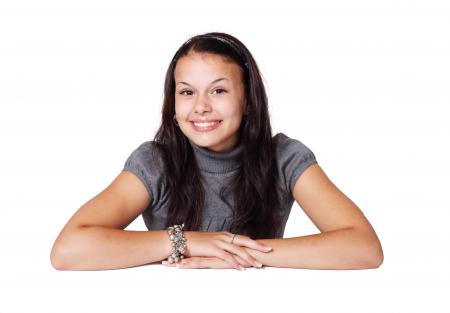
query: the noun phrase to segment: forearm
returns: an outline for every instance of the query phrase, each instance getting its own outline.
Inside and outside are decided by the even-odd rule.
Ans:
[[[171,246],[167,231],[163,230],[151,231],[129,231],[96,226],[88,226],[72,230],[70,234],[57,241],[52,249],[51,258],[53,266],[60,270],[98,270],[123,268],[146,264],[163,260],[169,256],[171,251]]]
[[[268,253],[264,253],[251,249],[245,248],[250,254],[263,264],[267,266],[294,268],[317,269],[356,269],[375,268],[382,264],[383,257],[381,246],[377,238],[370,234],[365,234],[356,230],[351,228],[347,228],[318,234],[298,237],[278,239],[262,239],[258,241],[273,247],[273,251]]]

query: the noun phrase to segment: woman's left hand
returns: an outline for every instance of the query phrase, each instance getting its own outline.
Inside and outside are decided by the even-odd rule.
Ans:
[[[200,257],[189,257],[183,259],[177,263],[171,263],[164,261],[161,263],[165,266],[182,268],[183,269],[200,269],[205,268],[216,269],[220,269],[235,268],[222,259],[217,257]],[[246,267],[243,267],[243,270],[248,267],[253,267],[249,263],[241,259],[240,262],[244,263]],[[234,256],[238,258],[240,257]]]

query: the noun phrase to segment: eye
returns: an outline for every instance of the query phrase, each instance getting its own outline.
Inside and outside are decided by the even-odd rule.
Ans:
[[[192,91],[188,90],[183,90],[178,93],[181,95],[192,95]],[[186,94],[186,92],[189,93],[191,94]]]
[[[221,88],[218,88],[213,91],[213,92],[217,91],[218,93],[219,94],[228,92],[226,90]]]

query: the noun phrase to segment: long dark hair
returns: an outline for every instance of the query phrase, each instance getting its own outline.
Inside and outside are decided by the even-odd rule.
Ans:
[[[225,33],[213,32],[191,37],[176,52],[166,72],[161,125],[153,139],[161,152],[165,166],[167,185],[170,191],[166,228],[175,224],[185,223],[185,230],[195,231],[200,229],[205,196],[203,188],[201,175],[188,139],[174,123],[175,105],[175,90],[174,71],[177,61],[191,51],[202,53],[209,53],[222,56],[237,64],[242,71],[248,113],[243,116],[239,132],[239,142],[243,144],[242,162],[237,173],[230,182],[221,192],[220,196],[227,204],[224,194],[229,189],[234,195],[234,204],[229,204],[233,212],[233,223],[230,232],[248,236],[254,239],[275,238],[280,226],[280,219],[278,214],[279,202],[277,195],[277,169],[275,161],[275,148],[272,138],[267,96],[259,69],[249,50],[237,38]]]

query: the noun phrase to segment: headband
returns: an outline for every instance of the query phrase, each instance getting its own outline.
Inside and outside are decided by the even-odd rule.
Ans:
[[[186,45],[194,39],[201,38],[205,38],[214,39],[222,42],[226,44],[232,48],[239,56],[244,64],[244,66],[248,68],[248,63],[245,56],[244,52],[240,49],[238,45],[232,41],[226,38],[210,34],[205,34],[207,35],[202,35],[190,38],[182,45]],[[178,56],[173,59],[173,63],[177,62]]]
[[[209,38],[218,40],[228,45],[233,48],[233,49],[241,58],[241,59],[246,67],[248,68],[248,62],[246,62],[245,54],[243,52],[236,43],[226,38],[213,35],[210,35],[206,34],[208,35],[203,35],[200,37],[205,38]]]

